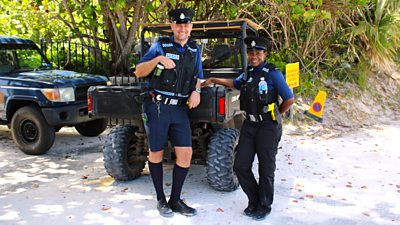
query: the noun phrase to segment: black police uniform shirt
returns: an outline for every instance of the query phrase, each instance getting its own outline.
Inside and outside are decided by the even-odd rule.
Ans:
[[[291,90],[288,86],[280,70],[276,69],[277,70],[270,70],[269,72],[269,76],[266,81],[268,86],[268,90],[273,90],[277,89],[278,91],[278,95],[280,95],[284,101],[294,97],[294,96]],[[241,75],[233,80],[234,87],[239,90],[240,90],[243,85],[248,81],[244,79],[244,74],[241,74]],[[254,71],[255,73],[259,72],[266,66],[267,62],[264,62],[263,64],[257,67],[254,67]]]

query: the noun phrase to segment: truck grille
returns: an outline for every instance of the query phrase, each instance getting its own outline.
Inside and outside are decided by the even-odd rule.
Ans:
[[[75,100],[78,101],[82,101],[87,100],[87,91],[88,89],[91,85],[87,86],[82,86],[76,87],[75,92]]]

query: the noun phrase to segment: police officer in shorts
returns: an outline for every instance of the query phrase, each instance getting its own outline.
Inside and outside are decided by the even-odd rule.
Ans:
[[[251,217],[256,220],[263,220],[271,211],[271,206],[273,202],[274,188],[274,174],[276,167],[276,157],[278,145],[281,138],[282,132],[281,114],[285,113],[294,102],[293,94],[279,69],[265,60],[271,45],[268,39],[252,36],[248,36],[244,41],[246,42],[249,63],[249,67],[246,74],[242,74],[235,79],[209,78],[201,85],[205,86],[211,83],[219,84],[240,90],[240,108],[246,112],[246,118],[241,129],[240,135],[235,157],[234,168],[240,184],[248,199],[248,206],[244,209],[244,214]],[[252,171],[252,166],[256,154],[258,159],[259,181],[256,180]],[[279,95],[284,101],[279,105],[278,100]]]
[[[143,118],[150,148],[148,159],[149,168],[157,196],[157,208],[163,217],[172,217],[175,211],[186,216],[192,216],[197,214],[196,210],[188,206],[181,198],[181,191],[190,166],[192,154],[192,139],[188,113],[189,109],[197,107],[200,102],[201,85],[199,79],[203,77],[200,52],[199,46],[188,40],[192,29],[192,19],[195,13],[192,9],[181,9],[172,10],[169,14],[172,20],[171,27],[173,36],[160,39],[152,45],[146,54],[137,64],[135,73],[136,77],[150,77],[149,88],[149,97],[143,102]],[[162,164],[164,151],[169,139],[174,148],[176,156],[176,161],[173,170],[173,178],[171,194],[168,203],[163,188],[163,168]]]

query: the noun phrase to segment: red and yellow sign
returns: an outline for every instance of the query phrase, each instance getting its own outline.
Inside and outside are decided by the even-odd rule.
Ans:
[[[323,111],[326,98],[327,94],[325,91],[319,91],[310,108],[308,111],[305,111],[305,114],[311,118],[319,122],[323,122]]]

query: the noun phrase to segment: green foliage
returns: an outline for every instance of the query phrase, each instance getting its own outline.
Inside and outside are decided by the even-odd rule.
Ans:
[[[41,4],[50,2],[46,0],[41,1],[21,0],[16,5],[16,1],[10,0],[0,0],[0,11],[2,12],[0,15],[0,35],[15,36],[33,39],[34,41],[38,42],[40,38],[53,37],[53,38],[60,37],[65,37],[69,30],[61,24],[58,20],[54,19],[58,11],[58,6],[54,4],[44,6]]]
[[[233,5],[220,5],[220,9],[223,14],[228,18],[226,19],[234,19],[236,18],[238,13],[237,6],[232,4]]]
[[[270,0],[246,1],[218,0],[201,1],[165,0],[141,0],[140,10],[133,5],[139,1],[131,0],[67,0],[69,10],[63,5],[61,0],[21,0],[17,1],[9,0],[0,0],[0,35],[6,35],[30,38],[38,42],[40,38],[59,40],[64,40],[68,37],[83,40],[83,44],[90,46],[104,47],[98,39],[109,41],[108,46],[115,54],[112,58],[115,62],[125,49],[132,49],[132,44],[125,45],[128,41],[128,30],[130,26],[147,23],[163,23],[168,21],[168,11],[177,7],[190,7],[196,11],[196,20],[222,20],[242,18],[248,18],[260,24],[266,28],[268,37],[273,41],[273,50],[268,60],[276,65],[283,71],[287,62],[300,62],[301,68],[301,82],[296,91],[300,93],[313,94],[323,86],[320,80],[330,77],[346,82],[353,82],[365,88],[365,83],[370,66],[380,66],[394,60],[400,61],[399,49],[400,45],[400,0]],[[125,52],[126,61],[133,61],[137,60],[133,55]],[[139,28],[134,35],[136,42],[139,35]],[[132,21],[135,14],[140,16],[137,21]],[[76,24],[71,24],[71,14]]]
[[[19,68],[24,69],[32,69],[39,68],[42,64],[42,57],[36,50],[30,49],[16,49],[16,54],[18,57],[18,64]]]
[[[299,87],[294,88],[294,90],[295,94],[303,96],[316,96],[319,90],[321,90],[325,89],[323,84],[319,78],[317,77],[312,73],[307,72],[305,73],[301,73],[300,78],[300,82]]]
[[[364,7],[358,7],[357,22],[352,24],[348,29],[349,43],[358,58],[360,58],[366,61],[370,61],[371,65],[376,66],[384,65],[395,57],[400,46],[400,17],[399,13],[400,9],[400,0],[372,0]]]
[[[319,80],[329,76],[342,81],[357,83],[360,87],[365,88],[368,69],[372,66],[379,66],[394,60],[399,48],[400,31],[399,26],[399,0],[334,0],[330,1],[312,0],[296,0],[282,1],[261,1],[264,6],[260,11],[258,2],[251,4],[241,13],[247,17],[253,18],[267,28],[269,36],[273,42],[275,52],[279,52],[279,57],[272,55],[270,60],[281,67],[286,62],[292,62],[299,61],[301,66],[301,78],[303,83],[297,90],[302,93],[308,92],[312,89],[318,90]]]
[[[294,88],[294,93],[304,96],[315,96],[319,90],[324,89],[323,84],[321,81],[321,77],[319,77],[315,74],[309,71],[308,72],[304,71],[300,71],[300,83],[299,87]],[[291,55],[290,51],[286,49],[276,52],[271,53],[268,57],[268,62],[273,64],[282,71],[285,76],[285,69],[287,63],[292,63],[297,62]]]
[[[284,51],[274,52],[270,53],[270,54],[267,58],[267,60],[268,62],[273,64],[278,68],[279,68],[284,74],[285,70],[286,63],[290,63],[290,61],[288,61],[288,51],[282,50]]]

